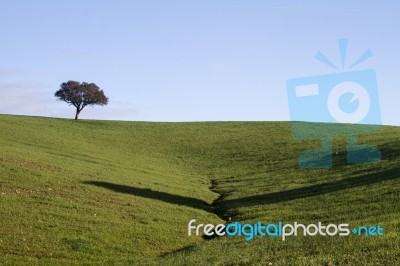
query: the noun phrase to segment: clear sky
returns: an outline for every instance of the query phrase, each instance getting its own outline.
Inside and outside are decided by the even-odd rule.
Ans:
[[[342,71],[330,68],[315,59],[316,52],[321,51],[336,64],[341,65],[337,39],[345,38],[349,40],[346,62],[353,62],[369,47],[373,52],[373,57],[356,67],[352,70],[376,69],[383,124],[400,125],[400,1],[341,1],[193,0],[72,1],[42,1],[0,0],[0,113],[64,117],[74,118],[74,109],[53,96],[61,83],[70,80],[93,82],[103,89],[110,100],[107,107],[88,107],[82,111],[81,118],[158,121],[248,121],[290,120],[285,81],[291,78],[330,74]]]

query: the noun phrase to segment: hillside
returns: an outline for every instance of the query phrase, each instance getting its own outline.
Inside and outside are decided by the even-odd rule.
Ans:
[[[215,122],[193,123],[162,123],[73,120],[0,115],[0,262],[12,264],[83,263],[194,265],[267,265],[323,265],[329,262],[333,265],[400,265],[400,178],[400,127],[384,127],[377,132],[361,136],[359,141],[377,146],[382,151],[382,162],[375,164],[351,165],[346,163],[345,138],[336,138],[334,144],[334,167],[330,169],[299,169],[297,161],[300,152],[318,145],[318,141],[296,142],[292,140],[289,122]],[[248,242],[242,237],[224,237],[208,239],[187,235],[187,224],[192,218],[202,223],[225,223],[228,218],[245,223],[267,222],[346,223],[357,225],[379,225],[384,228],[384,236],[376,237],[356,236],[342,237],[300,236],[287,239],[257,237]]]

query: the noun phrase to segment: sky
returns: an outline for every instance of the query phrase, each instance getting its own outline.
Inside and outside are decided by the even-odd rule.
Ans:
[[[75,1],[43,1],[0,0],[0,113],[26,115],[73,118],[75,109],[53,97],[61,83],[71,80],[96,83],[109,98],[109,104],[104,107],[98,106],[85,108],[79,117],[86,119],[149,121],[285,121],[291,120],[286,84],[287,80],[300,77],[321,76],[349,71],[349,67],[367,48],[371,49],[373,56],[350,71],[375,69],[382,123],[389,125],[400,125],[400,35],[398,30],[400,23],[400,1],[341,1],[192,0]],[[345,65],[342,70],[338,39],[349,39]],[[318,50],[340,68],[334,69],[315,59]]]

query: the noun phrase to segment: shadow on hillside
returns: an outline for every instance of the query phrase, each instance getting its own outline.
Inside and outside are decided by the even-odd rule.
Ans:
[[[360,176],[336,181],[299,188],[253,196],[230,200],[224,200],[218,208],[224,209],[228,209],[247,206],[251,206],[267,204],[284,202],[303,198],[317,196],[321,195],[346,189],[378,183],[384,181],[400,178],[400,168],[397,168],[388,170],[377,173],[367,174],[360,174]]]
[[[120,193],[128,194],[145,198],[158,200],[169,203],[183,206],[187,206],[192,208],[204,210],[208,212],[213,212],[211,206],[206,202],[199,199],[188,197],[170,194],[165,192],[161,192],[143,188],[138,188],[130,186],[117,184],[101,181],[83,181],[82,183],[104,188]]]
[[[398,141],[394,142],[392,142],[385,145],[380,146],[379,148],[382,154],[382,159],[385,160],[392,160],[399,159],[400,157],[400,142]]]

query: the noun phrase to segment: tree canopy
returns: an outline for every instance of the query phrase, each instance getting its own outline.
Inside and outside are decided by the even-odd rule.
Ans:
[[[91,105],[98,105],[103,106],[108,104],[108,99],[105,95],[103,91],[96,84],[83,82],[82,83],[75,81],[69,81],[61,84],[59,90],[55,92],[55,97],[60,98],[58,99],[64,101],[67,103],[74,106],[76,110],[75,120],[77,120],[80,113],[86,106]]]

